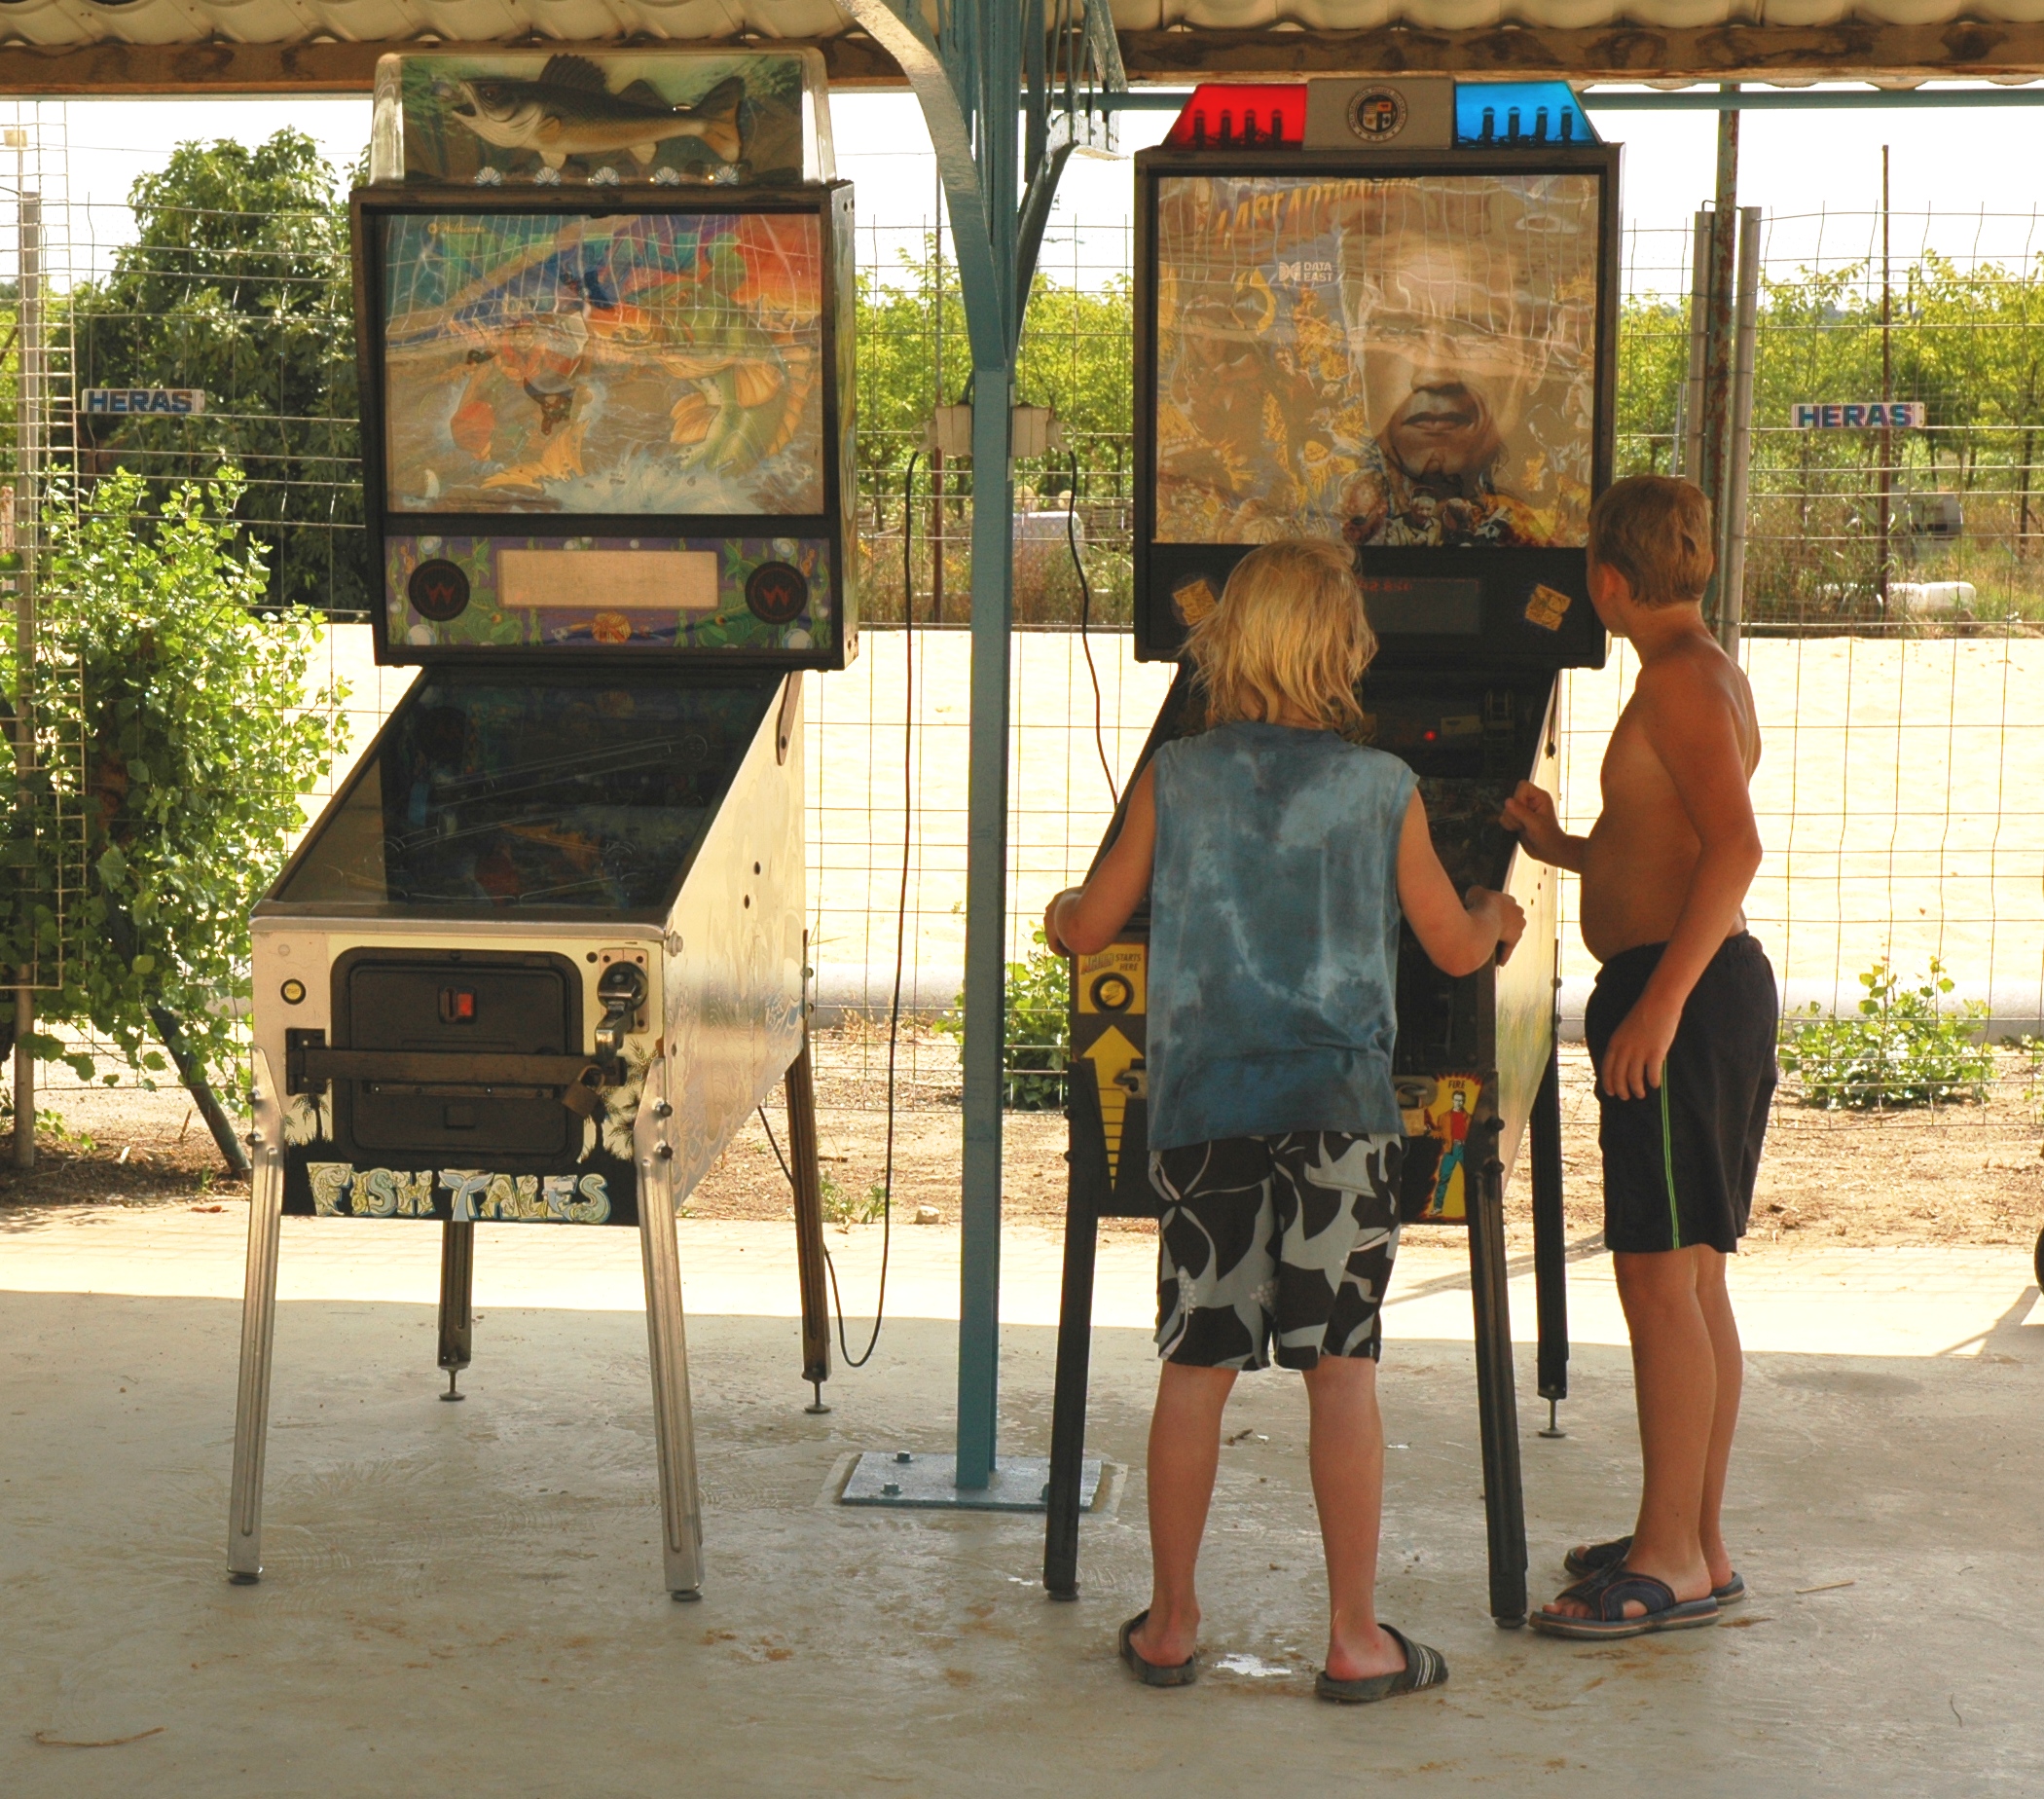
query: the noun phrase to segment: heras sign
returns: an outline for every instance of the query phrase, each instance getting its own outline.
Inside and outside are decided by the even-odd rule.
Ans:
[[[91,416],[195,416],[205,412],[205,390],[158,387],[127,388],[102,388],[82,389],[79,399],[79,411]]]
[[[1800,429],[1920,428],[1927,424],[1927,406],[1921,401],[1875,401],[1856,403],[1797,403],[1793,412],[1794,427]]]

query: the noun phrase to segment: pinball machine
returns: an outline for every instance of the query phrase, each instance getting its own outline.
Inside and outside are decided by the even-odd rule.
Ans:
[[[1511,893],[1527,912],[1526,934],[1510,960],[1456,979],[1435,970],[1406,926],[1399,958],[1394,1079],[1406,1132],[1402,1219],[1461,1227],[1469,1241],[1492,1615],[1504,1626],[1526,1617],[1525,1532],[1503,1224],[1508,1183],[1525,1168],[1536,1242],[1540,1393],[1552,1407],[1568,1391],[1556,1012],[1557,873],[1521,854],[1498,815],[1520,779],[1556,790],[1563,671],[1603,666],[1607,640],[1588,599],[1584,552],[1589,502],[1611,477],[1617,308],[1618,149],[1598,143],[1566,86],[1321,80],[1199,88],[1161,147],[1137,156],[1135,637],[1139,659],[1180,659],[1188,631],[1215,608],[1232,567],[1258,543],[1304,533],[1352,545],[1379,650],[1363,679],[1364,739],[1407,760],[1418,779],[1438,852],[1458,888],[1478,884]],[[1147,1171],[1145,1070],[1148,918],[1139,910],[1119,941],[1073,963],[1069,1198],[1044,1573],[1052,1597],[1076,1597],[1093,1264],[1099,1219],[1157,1213]],[[1202,724],[1190,665],[1183,660],[1142,756]]]
[[[749,1114],[785,1082],[795,1168],[807,1380],[829,1376],[808,1036],[801,685],[806,672],[842,669],[857,649],[852,542],[852,190],[833,176],[821,58],[804,52],[563,56],[511,52],[387,57],[379,70],[371,178],[350,204],[377,660],[420,671],[252,916],[255,1161],[231,1505],[229,1572],[257,1579],[280,1218],[439,1221],[442,1236],[439,1358],[453,1399],[472,1352],[471,1282],[479,1225],[638,1229],[644,1267],[667,1588],[678,1598],[700,1594],[702,1537],[680,1292],[675,1210]]]

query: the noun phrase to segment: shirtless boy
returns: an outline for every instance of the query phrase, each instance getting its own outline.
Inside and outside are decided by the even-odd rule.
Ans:
[[[1585,1027],[1597,1077],[1608,1244],[1630,1335],[1644,1472],[1641,1503],[1631,1536],[1572,1550],[1565,1565],[1582,1578],[1529,1622],[1552,1635],[1604,1638],[1706,1625],[1745,1593],[1722,1541],[1721,1511],[1740,1393],[1742,1353],[1726,1284],[1726,1263],[1744,1231],[1776,1070],[1777,991],[1770,964],[1746,929],[1741,903],[1763,855],[1747,789],[1762,749],[1750,686],[1704,623],[1699,603],[1713,567],[1707,499],[1691,483],[1647,475],[1615,483],[1590,513],[1588,592],[1605,626],[1633,644],[1641,670],[1602,762],[1602,813],[1587,839],[1563,833],[1548,793],[1522,783],[1504,814],[1531,855],[1581,874],[1583,939],[1600,966]]]

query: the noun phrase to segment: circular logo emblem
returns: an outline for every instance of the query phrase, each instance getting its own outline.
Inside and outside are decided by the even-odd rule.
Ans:
[[[1103,1012],[1119,1012],[1125,1010],[1134,998],[1134,987],[1125,976],[1115,973],[1106,973],[1096,977],[1091,986],[1091,997],[1096,1008]]]
[[[775,561],[759,564],[746,581],[745,596],[748,608],[761,621],[776,625],[789,624],[803,613],[808,602],[807,583],[800,571],[787,563]]]
[[[1407,108],[1404,97],[1398,91],[1388,88],[1369,88],[1359,91],[1351,99],[1347,111],[1348,122],[1353,134],[1362,141],[1369,143],[1385,143],[1396,137],[1406,124]]]
[[[426,619],[442,622],[452,620],[460,614],[469,604],[471,589],[467,573],[454,562],[438,558],[422,562],[412,573],[406,590],[412,606]]]

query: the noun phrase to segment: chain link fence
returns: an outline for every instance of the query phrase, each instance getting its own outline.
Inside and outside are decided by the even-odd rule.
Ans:
[[[2022,779],[2044,752],[2044,239],[2031,220],[1982,225],[1978,254],[1953,255],[1952,220],[1890,221],[1884,281],[1879,218],[1770,219],[1761,317],[1744,649],[1769,744],[1755,790],[1768,856],[1749,906],[1797,1011],[1854,1018],[1871,996],[1882,1029],[1928,980],[1932,1018],[1899,1017],[1911,1043],[1946,1034],[1958,1075],[1918,1081],[1937,1101],[2030,1105],[2037,1083],[2032,1053],[1999,1049],[1968,1063],[1958,1043],[2036,1034],[2044,1007],[2044,826]],[[808,690],[813,935],[819,1001],[841,1023],[846,1090],[876,1104],[886,1046],[867,1026],[887,1010],[900,957],[912,1090],[940,1105],[956,1087],[955,1041],[941,1027],[963,971],[970,463],[944,457],[932,416],[970,398],[962,305],[935,210],[889,219],[890,196],[867,197],[859,235],[859,549],[866,631],[858,663]],[[81,482],[130,465],[160,485],[210,472],[228,455],[247,471],[246,530],[272,549],[273,599],[319,606],[333,622],[326,652],[359,751],[412,677],[374,667],[365,623],[345,218],[325,173],[277,143],[181,163],[138,185],[131,207],[63,203],[46,181],[53,340],[75,343],[77,384],[204,386],[203,416],[79,424],[74,466]],[[1116,223],[1050,234],[1022,355],[1020,397],[1054,414],[1062,442],[1017,463],[1016,643],[1011,690],[1009,953],[1016,965],[1015,1094],[1056,1101],[1056,1069],[1057,970],[1031,951],[1043,901],[1085,870],[1159,705],[1170,671],[1135,663],[1127,631],[1131,493],[1129,232]],[[1686,233],[1627,237],[1620,468],[1666,468],[1678,435],[1690,257]],[[1622,645],[1606,670],[1569,679],[1564,807],[1577,829],[1595,813],[1597,761],[1633,672]],[[1827,434],[1794,428],[1795,402],[1885,397],[1925,402],[1923,430]],[[1591,970],[1577,940],[1568,892],[1563,1012],[1577,1017]],[[59,464],[72,388],[52,386],[45,417]],[[1865,1079],[1846,1072],[1841,1094],[1866,1098]],[[38,155],[61,162],[45,123]]]

